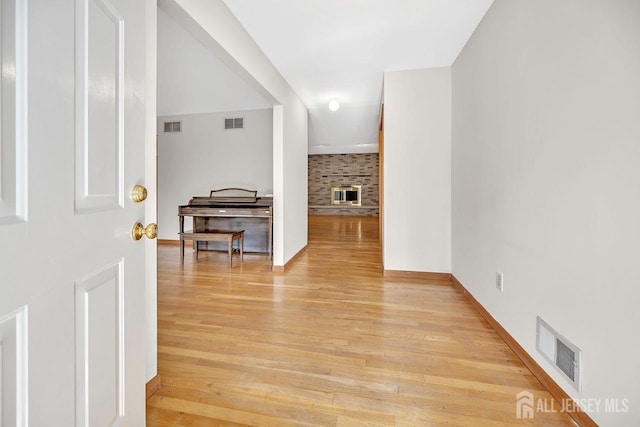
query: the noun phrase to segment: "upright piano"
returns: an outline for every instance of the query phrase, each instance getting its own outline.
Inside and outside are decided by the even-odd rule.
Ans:
[[[268,253],[271,260],[273,251],[273,197],[257,197],[257,191],[235,188],[228,188],[219,190],[211,190],[209,197],[196,196],[191,199],[188,205],[182,205],[178,207],[179,226],[180,233],[184,233],[184,217],[193,217],[193,232],[205,232],[209,230],[245,230],[244,245],[244,252],[253,252]],[[199,250],[221,250],[226,251],[226,242],[197,242]]]

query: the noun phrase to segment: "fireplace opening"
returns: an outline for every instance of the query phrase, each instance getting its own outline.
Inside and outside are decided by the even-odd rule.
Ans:
[[[361,185],[353,185],[349,186],[336,186],[331,188],[331,205],[342,205],[361,206]]]

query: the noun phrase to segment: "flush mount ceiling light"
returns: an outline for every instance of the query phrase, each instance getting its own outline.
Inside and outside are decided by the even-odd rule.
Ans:
[[[328,106],[330,110],[335,112],[336,111],[340,108],[340,104],[338,100],[337,99],[333,99],[329,102]]]

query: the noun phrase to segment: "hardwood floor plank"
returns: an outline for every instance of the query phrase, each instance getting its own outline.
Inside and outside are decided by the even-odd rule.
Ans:
[[[192,414],[184,414],[181,422],[180,427],[249,427],[249,424],[242,424],[223,420],[215,419],[210,418]]]
[[[202,417],[252,425],[258,425],[268,427],[272,426],[276,427],[290,425],[305,425],[304,423],[296,422],[290,419],[268,416],[252,412],[220,407],[206,403],[194,402],[194,401],[161,396],[156,399],[152,398],[148,404],[155,407],[161,407],[183,412]]]
[[[162,379],[162,387],[147,403],[148,426],[277,426],[300,425],[346,426],[453,426],[574,425],[565,413],[539,413],[534,420],[516,419],[515,394],[527,389],[538,397],[550,399],[549,394],[464,297],[447,282],[417,278],[383,277],[376,217],[320,217],[309,217],[309,243],[306,251],[283,273],[273,275],[266,255],[245,254],[244,264],[227,269],[226,253],[202,251],[198,262],[189,248],[182,267],[177,246],[160,244],[158,282],[158,372]]]

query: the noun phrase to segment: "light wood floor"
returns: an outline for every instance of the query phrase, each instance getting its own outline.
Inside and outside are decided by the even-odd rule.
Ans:
[[[574,425],[566,415],[559,413],[536,413],[534,421],[516,419],[516,394],[525,389],[535,393],[537,398],[552,398],[459,292],[446,283],[382,278],[377,218],[311,216],[308,249],[285,275],[272,274],[266,256],[248,254],[242,267],[234,261],[233,270],[228,270],[225,253],[202,252],[196,263],[191,249],[186,250],[184,267],[180,266],[178,245],[159,245],[158,357],[162,388],[146,402],[148,426],[223,426],[240,425],[263,426],[308,425],[337,426],[419,426],[436,425],[461,426]]]

